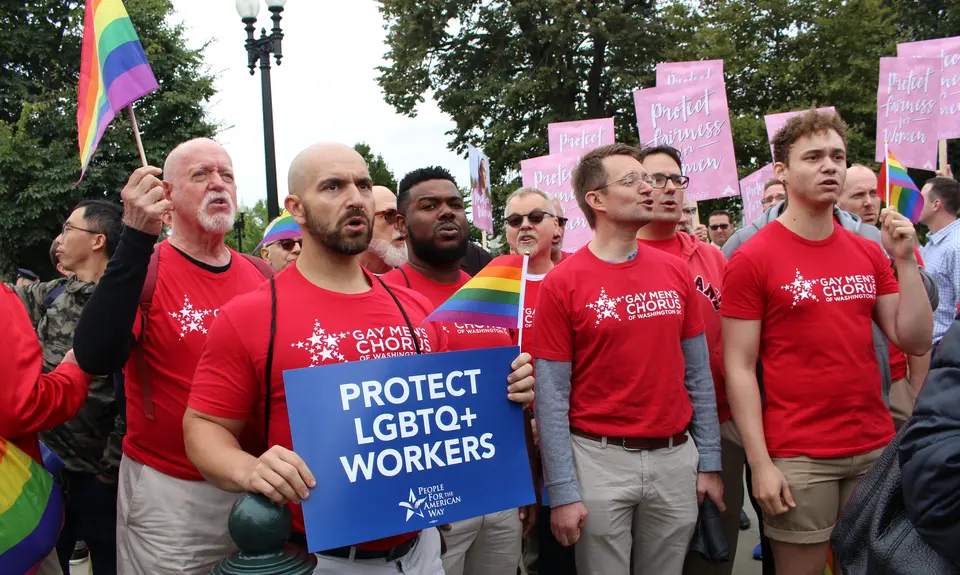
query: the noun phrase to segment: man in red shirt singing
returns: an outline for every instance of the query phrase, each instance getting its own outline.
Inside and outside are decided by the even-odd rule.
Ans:
[[[653,218],[652,178],[639,160],[639,150],[623,143],[600,147],[584,155],[573,175],[573,187],[579,205],[596,236],[592,241],[547,275],[541,287],[534,325],[534,351],[538,383],[536,411],[550,505],[552,530],[563,545],[576,544],[577,571],[582,575],[629,573],[632,550],[634,572],[680,573],[698,515],[698,498],[707,495],[722,509],[720,434],[706,338],[693,276],[682,260],[636,241],[637,231]]]
[[[236,496],[208,483],[187,458],[183,444],[182,423],[195,367],[212,322],[220,307],[236,295],[250,291],[265,279],[256,265],[224,245],[224,237],[232,231],[236,210],[236,188],[231,158],[219,144],[209,139],[194,139],[178,146],[167,156],[162,174],[157,167],[144,167],[133,172],[121,194],[124,201],[124,227],[115,253],[82,313],[75,334],[75,349],[80,365],[95,374],[113,373],[126,364],[127,427],[119,476],[117,547],[118,571],[126,575],[205,574],[234,548],[224,526]],[[171,219],[175,233],[161,244],[156,243],[165,211]],[[258,264],[270,270],[259,258]]]
[[[726,261],[722,253],[690,234],[677,232],[681,218],[685,192],[691,178],[682,174],[680,152],[668,145],[642,149],[640,156],[643,167],[652,179],[654,204],[652,221],[639,230],[638,239],[642,243],[680,258],[686,263],[695,278],[694,282],[697,292],[696,300],[704,322],[721,432],[722,472],[726,510],[722,516],[725,534],[730,547],[730,560],[722,564],[707,563],[698,553],[690,552],[684,566],[684,573],[692,575],[709,573],[728,574],[732,572],[736,552],[743,495],[742,482],[745,454],[732,420],[725,389],[720,313],[721,289]]]
[[[369,246],[374,214],[373,185],[363,158],[354,149],[338,144],[318,144],[301,152],[290,166],[285,207],[304,231],[301,256],[274,280],[224,306],[213,324],[195,374],[184,425],[187,453],[200,471],[215,484],[231,492],[259,492],[280,503],[289,502],[294,519],[292,542],[305,546],[303,515],[298,502],[319,486],[301,458],[293,450],[282,374],[284,370],[368,359],[448,350],[447,337],[438,323],[421,324],[434,306],[424,297],[403,287],[389,287],[360,266],[358,255]],[[435,528],[325,551],[319,555],[317,574],[406,573],[420,575],[442,575],[439,536]],[[533,381],[528,355],[515,360],[507,397],[518,402],[531,402]],[[265,431],[269,448],[257,458],[241,448],[240,438],[245,426]]]
[[[778,572],[782,575],[822,573],[826,563],[829,539],[834,525],[852,491],[894,434],[893,422],[877,388],[879,368],[872,342],[871,317],[895,346],[912,355],[923,355],[931,348],[932,313],[913,253],[917,235],[908,219],[890,209],[881,212],[882,244],[894,261],[897,277],[880,246],[846,230],[835,221],[834,206],[846,175],[846,126],[837,114],[810,111],[789,120],[774,138],[775,172],[789,194],[785,212],[734,253],[727,266],[721,306],[727,385],[733,416],[742,437],[753,476],[752,488],[764,512],[765,534],[771,539]],[[764,397],[762,402],[756,372],[760,358]]]
[[[443,168],[429,167],[409,172],[398,185],[397,210],[397,229],[407,240],[408,262],[384,275],[386,283],[411,289],[429,299],[431,312],[472,278],[459,267],[467,248],[469,229],[463,200],[451,174]],[[508,510],[454,523],[443,533],[448,548],[442,559],[446,575],[495,575],[513,572],[520,563],[522,520],[527,518],[526,511]],[[506,329],[488,326],[442,322],[441,327],[452,351],[508,346],[513,344],[512,334]]]

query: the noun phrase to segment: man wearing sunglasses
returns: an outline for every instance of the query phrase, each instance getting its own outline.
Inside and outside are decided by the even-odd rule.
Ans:
[[[595,235],[592,241],[544,277],[537,304],[533,343],[538,385],[536,411],[546,480],[551,506],[551,529],[562,545],[576,544],[577,572],[581,575],[625,574],[632,570],[638,573],[681,573],[698,514],[698,493],[706,493],[723,510],[719,426],[704,326],[692,275],[683,260],[636,241],[638,231],[655,219],[654,187],[660,180],[641,165],[639,149],[623,144],[613,144],[588,151],[573,172],[572,183],[579,207]]]
[[[680,258],[686,263],[695,278],[694,285],[699,295],[696,299],[704,321],[721,433],[723,499],[726,509],[722,514],[724,531],[730,547],[730,560],[723,564],[710,564],[694,552],[688,553],[683,572],[687,575],[729,575],[733,568],[739,532],[739,522],[743,493],[741,480],[746,455],[738,440],[725,393],[720,309],[721,289],[726,261],[721,251],[689,234],[677,232],[677,224],[682,218],[680,210],[690,178],[682,174],[680,151],[668,146],[645,148],[640,155],[643,167],[653,179],[654,220],[638,231],[638,239],[642,243]],[[708,487],[708,481],[698,482],[698,496],[702,497]]]
[[[298,227],[294,230],[285,229],[283,235],[287,237],[273,239],[270,237],[284,218],[289,218],[288,214],[284,213],[273,221],[265,230],[264,237],[259,252],[260,256],[277,274],[296,260],[301,251],[302,239]],[[282,226],[286,229],[291,226]]]
[[[398,213],[396,196],[388,187],[378,185],[373,187],[374,209],[373,235],[368,248],[359,256],[361,265],[370,272],[378,275],[382,275],[405,263],[407,259],[406,241],[404,235],[400,233],[396,226],[396,221]]]
[[[731,236],[735,232],[736,228],[732,221],[729,211],[721,209],[712,212],[709,217],[709,222],[708,226],[710,239],[716,246],[721,248]]]

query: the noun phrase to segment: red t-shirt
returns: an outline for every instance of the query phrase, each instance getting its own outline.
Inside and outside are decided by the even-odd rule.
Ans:
[[[322,289],[309,282],[292,264],[276,277],[277,305],[275,344],[271,380],[271,408],[269,443],[293,449],[282,374],[283,370],[368,359],[416,354],[414,342],[400,309],[377,279],[365,271],[371,290],[357,294],[343,294]],[[249,425],[263,430],[265,388],[264,376],[271,321],[271,295],[268,283],[252,292],[237,298],[221,309],[212,327],[195,374],[188,405],[197,411],[217,417],[250,421]],[[391,288],[408,315],[424,353],[448,351],[446,338],[434,323],[420,324],[432,308],[423,297],[405,288]],[[415,532],[357,545],[367,549],[388,549],[412,538]],[[289,504],[295,531],[304,532],[303,514],[300,505]],[[324,422],[317,422],[319,434]]]
[[[447,336],[450,351],[479,349],[508,346],[512,345],[512,337],[508,328],[449,322],[439,322]],[[455,283],[444,284],[433,281],[406,264],[402,268],[397,268],[383,275],[382,279],[389,284],[409,288],[427,298],[432,305],[431,312],[449,299],[456,291],[470,280],[471,276],[461,270],[459,279]]]
[[[531,274],[527,273],[524,291],[524,307],[521,327],[522,331],[521,352],[530,353],[533,357],[533,341],[534,333],[533,326],[537,301],[542,281],[546,274]]]
[[[551,271],[542,282],[534,322],[534,357],[572,363],[571,389],[569,418],[571,426],[598,435],[644,438],[666,438],[683,431],[691,421],[692,407],[684,382],[684,360],[680,340],[700,335],[704,330],[691,274],[683,262],[677,258],[639,244],[637,256],[628,262],[614,264],[602,261],[586,246]]]
[[[889,359],[891,374],[891,381],[897,381],[906,378],[908,369],[907,358],[905,354],[891,342],[889,342]],[[917,249],[915,247],[915,256],[920,267],[923,267],[923,261]]]
[[[218,273],[205,269],[192,262],[165,241],[160,246],[157,280],[146,327],[144,353],[151,391],[154,419],[146,418],[139,363],[134,352],[125,369],[125,383],[127,403],[127,429],[123,444],[124,455],[167,475],[186,480],[203,480],[202,476],[186,456],[182,430],[182,423],[195,369],[210,327],[220,307],[237,295],[247,293],[266,280],[254,265],[232,250],[230,268]],[[140,336],[140,316],[139,311],[134,326],[134,336]]]
[[[726,260],[721,251],[704,244],[694,235],[683,233],[678,233],[668,240],[637,240],[640,242],[680,258],[688,267],[695,278],[694,284],[699,296],[697,300],[704,323],[716,398],[719,422],[723,423],[731,418],[731,412],[726,394],[720,309],[722,283]]]
[[[825,240],[811,242],[795,234],[776,221],[760,230],[753,239],[738,249],[726,267],[721,308],[723,317],[762,321],[759,351],[765,400],[763,419],[768,452],[773,457],[841,458],[866,453],[888,444],[894,434],[892,418],[880,395],[879,368],[873,345],[871,319],[877,297],[899,291],[889,260],[876,243],[862,238],[835,224],[834,232]]]

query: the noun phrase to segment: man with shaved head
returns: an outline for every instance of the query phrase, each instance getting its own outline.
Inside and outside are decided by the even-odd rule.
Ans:
[[[876,226],[879,219],[881,200],[877,193],[878,179],[874,171],[864,165],[854,164],[847,169],[846,179],[841,190],[836,204],[840,209],[859,216],[862,222],[867,225]]]
[[[302,229],[302,251],[296,262],[275,278],[221,308],[212,326],[195,373],[183,425],[187,455],[208,480],[228,492],[260,492],[278,503],[287,503],[294,519],[290,543],[307,547],[301,502],[323,488],[293,448],[282,374],[286,370],[400,355],[447,351],[447,337],[436,323],[422,323],[432,309],[429,301],[409,289],[388,286],[360,265],[359,255],[367,249],[372,237],[375,210],[374,187],[362,156],[342,144],[316,144],[299,153],[290,167],[285,207]],[[317,554],[318,564],[313,574],[380,574],[443,575],[440,538],[436,527],[324,551]],[[522,403],[533,400],[530,356],[517,358],[505,390],[509,399]],[[243,449],[242,431],[253,428],[265,434],[267,450],[258,451],[259,457]],[[323,420],[316,422],[318,434],[331,433]],[[321,338],[321,344],[306,343]]]
[[[373,187],[374,205],[373,232],[369,247],[360,256],[361,265],[370,272],[380,276],[407,262],[407,251],[405,237],[396,226],[397,210],[397,197],[388,187],[376,185]]]
[[[102,376],[125,368],[127,428],[120,467],[117,509],[117,571],[126,575],[205,574],[234,548],[225,528],[229,511],[237,496],[208,483],[187,457],[183,444],[182,422],[196,364],[215,315],[225,302],[256,287],[272,270],[260,260],[238,254],[224,244],[225,235],[232,230],[237,204],[232,159],[220,145],[209,139],[193,139],[178,146],[167,156],[163,172],[152,166],[134,170],[121,194],[124,204],[124,226],[115,252],[82,314],[75,333],[74,347],[78,362],[88,371]],[[173,224],[176,234],[158,244],[163,218]]]

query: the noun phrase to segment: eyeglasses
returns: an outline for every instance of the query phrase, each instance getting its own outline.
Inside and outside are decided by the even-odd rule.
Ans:
[[[785,199],[785,194],[775,194],[770,196],[763,198],[761,204],[764,207],[768,207],[780,202]]]
[[[611,186],[619,184],[629,188],[633,188],[637,186],[642,182],[654,187],[654,177],[647,175],[642,175],[632,172],[618,180],[608,183],[600,187],[596,188],[596,192],[602,190]]]
[[[399,213],[397,209],[390,208],[385,210],[375,212],[374,215],[375,217],[382,216],[386,223],[392,225],[395,223],[397,215]]]
[[[511,214],[505,218],[506,222],[510,227],[515,228],[521,227],[525,217],[529,220],[532,225],[538,225],[543,221],[545,217],[557,217],[541,210],[535,210],[527,214]]]
[[[557,220],[557,221],[561,227],[565,227],[566,224],[568,220],[568,218],[561,216],[555,216]]]
[[[684,214],[691,217],[697,214],[697,209],[695,208],[685,208],[682,210],[683,214]]]
[[[283,250],[289,252],[293,250],[295,246],[302,246],[302,239],[283,239],[274,242],[270,245],[278,244]]]
[[[670,175],[658,173],[649,174],[653,181],[651,185],[653,188],[658,189],[665,188],[668,181],[672,181],[676,189],[686,189],[689,183],[690,179],[689,177],[677,174]]]
[[[67,222],[65,222],[62,227],[61,231],[61,235],[66,235],[71,230],[75,230],[85,232],[90,234],[97,235],[101,233],[97,231],[76,226],[73,225]]]
[[[729,228],[729,224],[714,224],[708,226],[710,230],[715,231],[723,230],[727,230]]]

